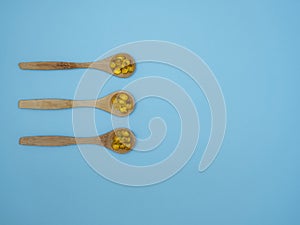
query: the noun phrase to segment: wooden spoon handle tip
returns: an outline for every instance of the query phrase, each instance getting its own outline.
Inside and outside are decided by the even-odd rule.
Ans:
[[[65,136],[30,136],[26,137],[21,137],[19,140],[19,144],[23,145],[38,146],[63,146],[79,144],[92,144],[103,145],[100,137],[82,137],[78,138]]]
[[[19,108],[30,109],[42,109],[46,110],[51,109],[61,109],[72,108],[72,100],[54,99],[43,99],[39,100],[20,100],[18,104]]]
[[[76,144],[76,141],[74,137],[58,136],[31,136],[27,137],[21,137],[19,140],[19,144],[23,145],[38,146],[61,146],[72,145]]]
[[[20,100],[18,103],[19,108],[28,109],[36,109],[47,110],[66,109],[70,108],[87,107],[97,107],[96,104],[96,100],[77,100],[57,99],[35,99],[33,100]]]

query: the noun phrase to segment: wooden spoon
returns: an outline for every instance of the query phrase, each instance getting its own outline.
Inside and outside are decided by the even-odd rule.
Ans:
[[[85,107],[94,107],[105,111],[118,116],[126,116],[130,114],[134,110],[135,104],[134,98],[129,92],[123,91],[118,91],[110,94],[101,98],[94,100],[79,100],[57,99],[45,99],[25,100],[21,100],[17,103],[19,108],[28,109],[33,109],[52,110],[72,108]]]
[[[118,77],[126,78],[132,75],[135,70],[135,61],[132,56],[126,53],[121,53],[114,55],[104,59],[94,62],[77,63],[71,62],[52,62],[54,61],[46,62],[23,62],[19,63],[19,68],[26,70],[59,70],[64,69],[87,68],[91,68],[101,70],[111,74]]]
[[[134,148],[136,140],[134,133],[130,130],[126,128],[118,128],[102,135],[94,137],[80,137],[58,136],[35,136],[21,137],[19,140],[19,144],[23,145],[36,146],[63,146],[81,144],[89,144],[100,145],[106,147],[106,148],[116,152],[122,154],[126,153],[130,151]],[[123,136],[121,134],[127,134],[124,141],[122,141]],[[116,139],[120,139],[117,143]]]

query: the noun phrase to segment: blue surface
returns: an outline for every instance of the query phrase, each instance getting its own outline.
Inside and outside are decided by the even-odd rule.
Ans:
[[[159,1],[56,1],[4,1],[0,2],[1,44],[1,90],[1,113],[0,190],[0,224],[28,224],[32,225],[43,224],[132,224],[233,224],[270,224],[275,225],[300,224],[299,207],[300,196],[299,105],[299,58],[300,46],[299,15],[300,1],[185,1],[168,3]],[[227,133],[220,153],[213,165],[203,173],[197,172],[198,164],[208,137],[209,125],[209,111],[204,97],[181,72],[165,66],[145,64],[140,65],[137,74],[146,76],[153,67],[158,74],[174,73],[173,80],[185,87],[197,102],[197,109],[203,108],[201,120],[202,131],[198,149],[188,164],[176,175],[165,182],[155,185],[137,188],[122,186],[106,180],[94,172],[83,159],[76,147],[54,148],[39,148],[18,146],[19,136],[49,134],[72,135],[72,110],[48,112],[19,110],[16,103],[20,99],[49,97],[72,98],[84,70],[45,72],[19,70],[17,65],[19,61],[48,60],[88,61],[95,59],[111,48],[124,43],[146,39],[154,39],[170,41],[185,46],[201,56],[214,72],[222,88],[226,102],[228,115]],[[176,120],[176,113],[172,107],[154,99],[148,99],[141,103],[131,123],[139,137],[147,136],[147,124],[152,115],[141,113],[152,104],[164,110],[166,122]],[[146,164],[160,159],[161,155],[154,155],[143,161],[129,163]],[[99,119],[103,126],[99,127],[99,132],[109,129],[110,123]],[[108,116],[100,111],[96,113],[100,116]],[[123,84],[116,79],[116,85]],[[158,109],[153,115],[160,114]],[[110,92],[109,86],[105,91]]]

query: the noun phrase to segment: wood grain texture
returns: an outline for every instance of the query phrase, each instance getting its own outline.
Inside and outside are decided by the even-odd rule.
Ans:
[[[46,110],[51,109],[61,109],[72,108],[73,105],[72,100],[54,99],[41,99],[39,100],[20,100],[18,104],[19,108],[30,109],[42,109]]]
[[[19,143],[22,145],[41,146],[63,146],[72,145],[76,144],[76,141],[74,137],[60,136],[31,136],[27,137],[24,137],[20,138]]]
[[[18,64],[21,69],[28,70],[59,70],[70,69],[83,68],[87,68],[93,63],[82,63],[64,62],[23,62]]]

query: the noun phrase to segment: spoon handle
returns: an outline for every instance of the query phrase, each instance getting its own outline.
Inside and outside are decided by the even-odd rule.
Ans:
[[[45,110],[52,109],[63,109],[79,107],[95,107],[97,101],[93,100],[76,100],[56,99],[37,99],[35,100],[20,100],[19,103],[19,108],[32,109],[41,109]]]
[[[95,144],[102,145],[100,137],[82,137],[78,138],[65,136],[30,136],[26,137],[22,137],[18,140],[21,145],[40,146],[63,146],[81,144]]]
[[[92,64],[90,63],[83,63],[65,62],[22,62],[18,64],[20,68],[26,70],[55,70],[68,69],[83,68],[87,68]]]

